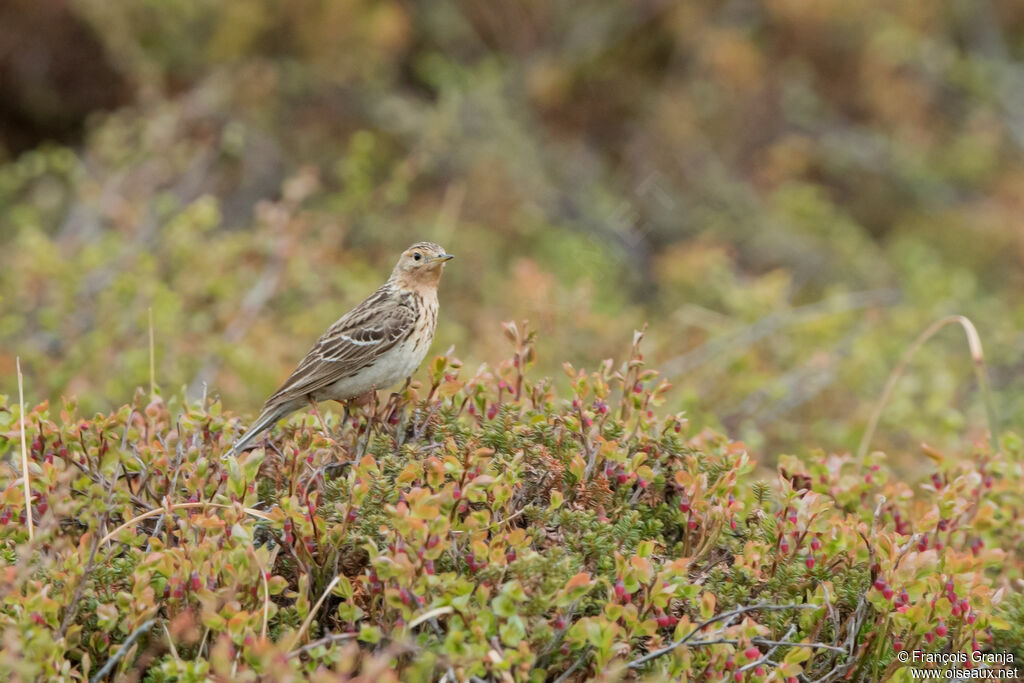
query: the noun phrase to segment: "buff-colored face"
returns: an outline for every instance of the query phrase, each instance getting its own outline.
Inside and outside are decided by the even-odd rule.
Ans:
[[[436,244],[428,242],[420,242],[413,245],[403,252],[395,268],[394,275],[398,276],[405,280],[425,284],[439,281],[444,264],[454,256],[446,253],[444,249]]]

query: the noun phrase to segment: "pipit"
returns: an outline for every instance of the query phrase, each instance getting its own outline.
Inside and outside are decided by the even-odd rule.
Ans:
[[[453,257],[437,244],[419,241],[403,252],[387,282],[365,300],[334,323],[320,338],[287,380],[266,402],[259,418],[233,446],[228,455],[238,454],[258,435],[281,419],[306,406],[327,400],[343,402],[395,384],[410,377],[422,362],[433,339],[436,327],[438,308],[437,290],[445,263]]]

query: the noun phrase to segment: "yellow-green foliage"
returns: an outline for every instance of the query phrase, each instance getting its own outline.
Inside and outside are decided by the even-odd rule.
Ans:
[[[380,284],[400,250],[416,239],[435,239],[458,256],[444,279],[438,353],[454,343],[472,366],[497,354],[499,320],[526,318],[542,333],[539,349],[551,375],[563,360],[593,367],[644,319],[650,321],[648,359],[678,386],[670,405],[767,453],[853,448],[888,371],[913,336],[942,314],[967,314],[984,334],[1003,420],[1019,423],[1024,410],[1019,331],[1023,328],[1021,188],[1024,171],[1018,82],[1024,21],[1018,2],[766,1],[737,6],[715,0],[649,3],[434,3],[238,0],[77,0],[62,5],[95,32],[113,66],[135,87],[128,107],[94,114],[76,144],[0,156],[0,392],[13,393],[14,356],[20,355],[35,396],[77,395],[85,411],[109,410],[148,378],[146,343],[149,307],[160,339],[157,371],[166,385],[208,391],[240,414],[253,412],[324,328]],[[961,339],[950,331],[924,349],[884,415],[879,444],[903,453],[923,440],[943,449],[983,434]],[[61,103],[62,92],[33,79],[32,99]]]
[[[667,383],[641,361],[639,332],[627,362],[588,372],[566,365],[567,393],[527,371],[535,357],[533,333],[508,323],[514,355],[496,366],[469,372],[451,355],[434,358],[424,381],[355,411],[345,424],[328,412],[326,434],[312,415],[298,415],[272,433],[270,442],[236,460],[221,457],[245,424],[216,402],[182,404],[138,391],[134,402],[111,414],[84,417],[71,400],[59,408],[42,403],[21,417],[16,403],[0,400],[0,450],[16,453],[21,424],[27,429],[35,538],[29,541],[16,457],[2,464],[0,673],[13,679],[80,679],[135,670],[146,681],[283,679],[295,675],[361,674],[379,680],[534,680],[641,675],[656,680],[796,680],[849,674],[851,680],[910,679],[895,657],[899,648],[939,652],[1010,651],[1024,658],[1019,595],[1007,600],[1007,585],[1021,580],[1024,563],[1020,510],[1024,457],[1019,439],[1008,435],[999,454],[982,446],[944,455],[929,449],[930,466],[908,482],[895,477],[881,452],[858,464],[845,455],[782,457],[775,480],[759,481],[747,446],[691,424],[663,407]]]

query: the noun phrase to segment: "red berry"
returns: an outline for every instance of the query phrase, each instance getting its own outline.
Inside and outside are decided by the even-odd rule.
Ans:
[[[903,648],[904,647],[902,642],[898,640],[893,643],[893,647],[896,652],[900,652]]]
[[[940,637],[944,637],[948,631],[943,621],[940,620],[939,624],[935,629],[935,634]]]
[[[817,551],[821,548],[821,544],[819,538],[813,538],[810,543],[810,546],[813,551]]]
[[[874,583],[874,587],[878,590],[883,590],[887,586],[887,582],[882,577],[878,577]]]
[[[808,569],[813,569],[813,568],[815,564],[815,560],[812,556],[808,556],[805,561],[805,563]]]
[[[744,655],[747,659],[752,660],[759,658],[761,654],[760,650],[754,646],[750,646],[745,650]]]
[[[679,504],[679,510],[685,514],[690,511],[690,504],[688,499],[686,495],[684,494]]]
[[[890,586],[886,586],[882,591],[882,593],[886,600],[891,600],[894,594],[893,590]]]

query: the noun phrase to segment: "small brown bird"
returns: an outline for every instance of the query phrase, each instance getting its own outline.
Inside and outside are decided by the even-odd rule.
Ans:
[[[266,402],[259,418],[234,445],[228,455],[238,454],[258,435],[284,417],[308,405],[326,400],[345,401],[395,384],[411,376],[425,357],[436,330],[438,306],[437,290],[445,263],[454,257],[437,244],[419,241],[403,252],[388,281],[369,297],[333,324],[321,337],[286,381]]]

